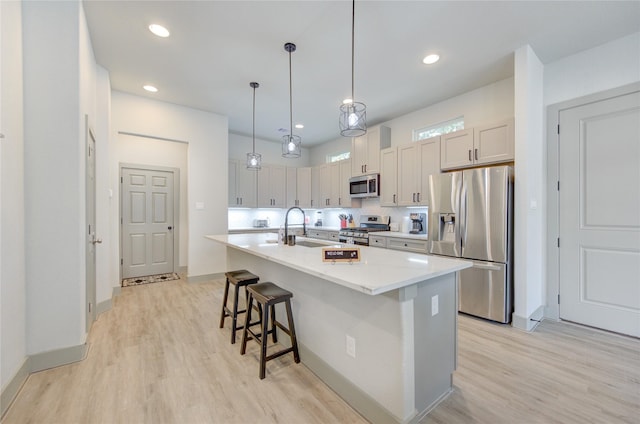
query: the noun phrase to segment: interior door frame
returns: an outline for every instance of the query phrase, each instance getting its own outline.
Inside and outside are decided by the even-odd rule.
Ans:
[[[87,232],[85,240],[86,243],[92,243],[93,252],[90,260],[88,251],[85,254],[85,328],[87,334],[96,318],[97,278],[97,245],[95,241],[98,237],[96,231],[96,217],[97,207],[96,184],[96,171],[97,163],[95,154],[97,141],[95,134],[89,123],[89,117],[85,113],[85,218],[86,220],[85,225]],[[93,166],[93,179],[90,183],[89,172],[89,167],[92,162]],[[89,266],[89,260],[93,261],[93,267]],[[90,151],[90,143],[93,143],[93,149]],[[90,249],[89,245],[85,244],[85,249]],[[93,225],[93,229],[89,228],[89,225]]]
[[[640,91],[640,83],[632,83],[623,86],[580,97],[548,106],[547,111],[547,182],[546,186],[547,192],[547,252],[546,256],[547,262],[547,277],[545,317],[559,321],[559,302],[560,284],[559,277],[560,267],[558,246],[560,230],[559,223],[559,192],[558,188],[559,174],[559,138],[558,129],[560,112],[564,110]]]
[[[122,182],[123,172],[124,169],[170,172],[173,174],[173,183],[174,187],[173,198],[173,260],[173,272],[180,268],[179,263],[180,217],[180,168],[147,165],[128,163],[119,163],[119,182]],[[122,269],[123,265],[122,261],[123,255],[123,243],[122,224],[123,220],[122,209],[122,185],[118,184],[120,192],[118,198],[119,203],[118,207],[119,213],[119,281],[122,281],[123,270]]]

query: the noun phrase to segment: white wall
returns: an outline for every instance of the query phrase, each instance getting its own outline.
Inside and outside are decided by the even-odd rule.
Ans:
[[[640,31],[597,47],[592,48],[545,65],[544,72],[544,105],[546,106],[594,93],[636,82],[640,80]]]
[[[180,191],[179,208],[180,216],[177,225],[179,237],[179,267],[186,267],[188,256],[188,235],[189,231],[188,224],[188,168],[187,164],[188,146],[187,142],[175,142],[125,134],[114,134],[113,140],[118,164],[150,165],[155,166],[178,168],[180,174],[179,187]]]
[[[309,166],[311,153],[309,148],[304,147],[304,139],[300,158],[283,158],[281,144],[256,138],[256,152],[262,155],[262,164],[283,165],[293,167],[302,167]],[[252,152],[252,137],[243,136],[238,134],[229,133],[229,158],[246,161],[246,154]]]
[[[542,317],[544,300],[545,251],[543,241],[545,231],[546,199],[543,195],[545,177],[545,149],[543,133],[544,122],[543,115],[543,66],[529,45],[519,48],[515,53],[515,175],[514,227],[514,305],[513,326],[530,331],[536,322],[530,319],[538,320]]]
[[[227,232],[228,165],[228,123],[226,117],[189,108],[114,91],[112,95],[111,137],[115,140],[117,133],[123,132],[152,137],[159,139],[180,140],[188,143],[188,169],[187,173],[188,187],[188,263],[188,276],[192,277],[226,272],[226,257],[224,248],[203,237],[208,234],[222,234]],[[111,216],[119,216],[119,189],[118,164],[120,160],[114,147],[111,152],[111,188],[114,194],[110,210]],[[113,243],[111,255],[119,259],[119,225],[111,225],[110,237]],[[119,275],[119,260],[112,262],[112,275]],[[205,210],[195,210],[195,202],[204,202]]]
[[[84,340],[84,284],[85,276],[84,251],[85,247],[84,222],[84,132],[80,130],[86,111],[81,109],[81,88],[85,84],[80,75],[80,64],[86,51],[80,49],[80,38],[89,35],[80,32],[81,2],[23,2],[25,124],[25,168],[27,303],[27,338],[29,354],[82,344]]]
[[[8,2],[2,1],[0,5],[0,131],[5,136],[0,141],[0,335],[0,387],[4,388],[23,364],[26,358],[26,287],[25,264],[24,180],[24,147],[23,118],[22,31],[21,2]]]

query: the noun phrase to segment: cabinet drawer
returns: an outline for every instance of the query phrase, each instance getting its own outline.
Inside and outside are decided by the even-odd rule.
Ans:
[[[327,239],[327,233],[326,231],[312,230],[307,230],[307,237],[319,239]]]
[[[328,239],[334,241],[339,241],[339,232],[332,232],[328,233]]]
[[[372,246],[384,248],[388,247],[387,246],[387,237],[378,236],[374,236],[370,235],[369,238],[369,245]]]
[[[427,249],[428,241],[424,240],[416,240],[397,238],[389,238],[387,241],[387,248],[392,249],[408,251],[427,254]]]

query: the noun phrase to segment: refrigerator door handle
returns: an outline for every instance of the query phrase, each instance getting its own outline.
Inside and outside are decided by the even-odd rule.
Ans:
[[[500,271],[501,267],[489,262],[481,262],[473,261],[473,267],[479,269],[495,271]]]
[[[459,232],[460,242],[460,253],[464,257],[463,250],[466,243],[467,235],[467,190],[466,183],[463,178],[460,194],[460,216],[458,216],[460,233]]]

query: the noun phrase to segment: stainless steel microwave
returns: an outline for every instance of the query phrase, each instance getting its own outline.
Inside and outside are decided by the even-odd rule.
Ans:
[[[380,186],[380,174],[372,174],[370,175],[359,176],[350,178],[349,182],[350,190],[350,196],[353,198],[358,198],[375,197],[379,196]]]

